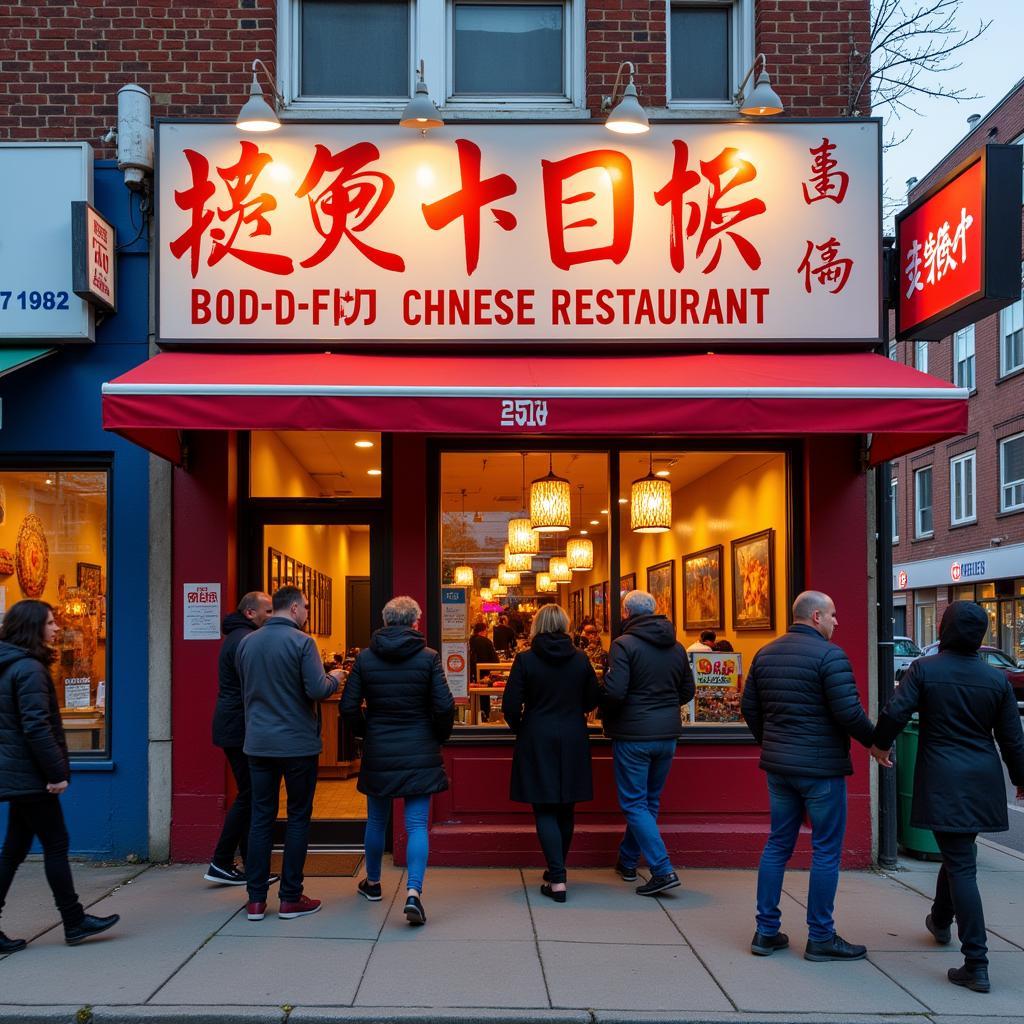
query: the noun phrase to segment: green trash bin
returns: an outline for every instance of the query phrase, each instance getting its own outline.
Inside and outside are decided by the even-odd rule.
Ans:
[[[911,824],[911,815],[914,773],[919,743],[919,726],[917,713],[896,739],[896,753],[898,828],[897,836],[899,846],[905,853],[918,859],[933,861],[942,860],[933,833],[929,830],[918,828]]]

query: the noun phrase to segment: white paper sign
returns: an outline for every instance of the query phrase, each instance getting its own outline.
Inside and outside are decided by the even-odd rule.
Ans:
[[[68,678],[64,680],[64,689],[65,693],[64,706],[68,708],[81,708],[90,706],[90,677],[81,677],[79,678]]]
[[[184,583],[183,635],[185,640],[220,640],[221,633],[220,583]]]
[[[442,662],[449,687],[454,698],[466,698],[468,694],[468,646],[466,642],[442,642]]]
[[[468,604],[466,588],[460,587],[443,587],[441,593],[442,639],[463,640],[468,636]]]

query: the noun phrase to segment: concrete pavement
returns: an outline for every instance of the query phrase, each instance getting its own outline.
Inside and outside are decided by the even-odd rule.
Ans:
[[[569,902],[557,906],[539,895],[540,872],[529,869],[430,869],[424,895],[429,924],[416,930],[404,922],[402,871],[385,870],[383,902],[371,905],[355,894],[355,878],[310,878],[306,891],[325,900],[323,912],[305,919],[251,923],[241,914],[244,892],[205,884],[200,866],[76,866],[76,882],[95,913],[121,913],[119,928],[75,949],[65,947],[39,863],[26,864],[16,881],[2,925],[8,934],[33,938],[27,950],[0,960],[0,1021],[133,1024],[307,1022],[535,1021],[539,1024],[667,1024],[671,1022],[861,1022],[971,1024],[981,1020],[1024,1021],[1024,857],[985,845],[979,856],[989,932],[993,991],[986,996],[956,988],[945,980],[946,968],[962,962],[956,946],[937,948],[923,926],[937,865],[905,860],[894,873],[851,872],[843,875],[835,915],[841,935],[869,946],[868,960],[849,964],[811,964],[802,959],[807,874],[788,874],[782,913],[792,948],[765,959],[750,955],[755,872],[720,870],[684,871],[682,889],[646,901],[609,871],[572,871]]]

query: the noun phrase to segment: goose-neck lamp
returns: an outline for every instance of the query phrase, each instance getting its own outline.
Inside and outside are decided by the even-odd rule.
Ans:
[[[765,54],[757,55],[740,84],[734,97],[734,101],[737,105],[741,114],[756,117],[777,115],[782,113],[784,108],[781,100],[771,86],[767,72]],[[747,98],[743,91],[760,62],[762,71],[756,77],[754,87]]]
[[[250,86],[249,98],[242,107],[236,119],[236,126],[239,130],[249,132],[269,132],[281,128],[281,123],[275,108],[283,105],[283,98],[277,89],[269,70],[262,60],[258,58],[252,62],[252,80]],[[261,68],[270,87],[273,106],[264,99],[263,89],[259,82],[258,71]]]

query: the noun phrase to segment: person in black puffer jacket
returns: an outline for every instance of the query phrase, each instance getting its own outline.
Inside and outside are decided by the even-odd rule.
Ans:
[[[976,878],[976,840],[978,832],[1003,832],[1009,828],[1000,752],[1019,799],[1024,799],[1024,736],[1014,693],[1005,673],[985,663],[977,654],[989,626],[986,612],[975,602],[955,601],[946,608],[940,624],[939,654],[913,661],[878,720],[872,754],[888,763],[887,751],[916,710],[920,717],[920,740],[914,778],[911,825],[933,831],[943,859],[937,880],[935,900],[924,925],[941,945],[951,942],[951,927],[955,915],[965,964],[948,970],[947,977],[955,984],[981,992],[990,991],[984,913]]]
[[[613,763],[620,806],[627,822],[615,869],[625,881],[635,881],[641,853],[649,866],[652,878],[635,890],[639,895],[652,896],[680,885],[657,825],[660,797],[674,759],[678,738],[682,731],[680,707],[693,699],[695,687],[688,656],[676,639],[674,627],[665,616],[654,614],[656,604],[652,594],[636,590],[626,593],[622,604],[627,617],[622,634],[611,645],[601,704],[605,734],[612,739]]]
[[[407,898],[404,911],[409,924],[422,925],[426,919],[421,897],[428,852],[428,826],[431,795],[449,788],[439,745],[449,738],[454,722],[454,702],[443,671],[439,654],[426,646],[425,638],[416,629],[422,609],[411,597],[404,596],[391,599],[383,609],[384,628],[373,633],[369,647],[358,654],[341,699],[341,715],[364,740],[357,790],[367,795],[368,817],[365,835],[366,875],[357,890],[370,901],[381,900],[381,868],[386,831],[394,798],[403,798],[408,860]]]
[[[58,631],[51,606],[41,601],[23,600],[10,607],[0,628],[0,799],[9,803],[8,828],[0,855],[0,911],[4,903],[17,870],[27,855],[36,836],[43,847],[45,873],[64,926],[65,941],[72,946],[115,925],[120,916],[100,917],[86,915],[75,891],[68,855],[69,841],[59,798],[70,783],[70,763],[56,692],[48,668],[55,658],[52,646]],[[25,949],[25,940],[12,939],[0,932],[0,955]]]
[[[851,667],[844,650],[829,641],[837,624],[835,604],[827,594],[808,590],[797,597],[792,608],[793,623],[788,632],[762,648],[753,659],[742,695],[741,712],[756,741],[763,747],[759,766],[766,772],[771,811],[771,832],[760,861],[757,896],[757,928],[750,949],[756,955],[767,955],[788,945],[788,938],[779,931],[781,920],[779,905],[786,864],[792,854],[805,813],[810,818],[813,850],[807,908],[809,936],[804,956],[811,961],[855,960],[866,957],[866,947],[845,942],[834,930],[833,912],[846,824],[846,776],[853,773],[849,737],[870,748],[874,729],[862,706]]]

